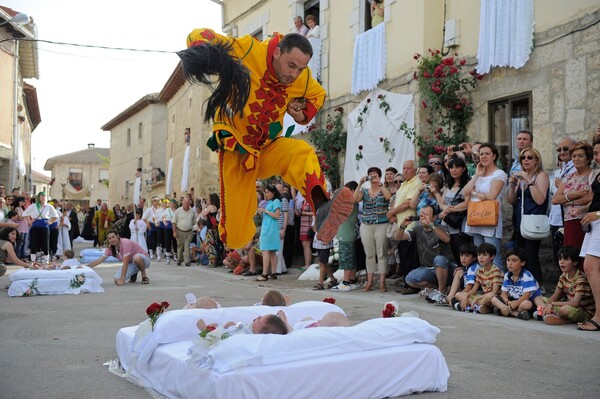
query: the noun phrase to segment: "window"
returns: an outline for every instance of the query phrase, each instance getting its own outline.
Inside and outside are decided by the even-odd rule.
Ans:
[[[261,28],[251,33],[251,35],[252,37],[260,41],[264,40],[263,39],[263,29]]]
[[[130,185],[130,181],[128,180],[125,181],[124,199],[129,199]],[[132,182],[131,185],[133,184]]]
[[[143,157],[138,157],[138,169],[143,169]]]
[[[489,103],[489,142],[494,143],[498,150],[500,155],[499,160],[505,170],[509,170],[516,153],[516,136],[520,130],[525,129],[531,130],[531,92],[530,92],[493,101]]]
[[[142,136],[143,126],[141,121],[138,125],[138,139],[142,139]]]
[[[99,172],[99,180],[100,182],[104,182],[109,180],[109,170],[107,169],[100,169]]]
[[[127,131],[126,142],[127,147],[130,147],[131,143],[131,131],[128,127]]]
[[[70,168],[69,170],[69,174],[68,181],[70,185],[78,191],[82,189],[83,180],[82,182],[83,169],[79,168]]]

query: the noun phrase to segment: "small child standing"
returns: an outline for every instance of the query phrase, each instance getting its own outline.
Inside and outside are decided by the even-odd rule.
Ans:
[[[471,310],[475,313],[492,313],[492,305],[491,300],[499,293],[502,282],[503,276],[502,272],[493,262],[496,252],[494,245],[487,243],[482,243],[477,248],[479,268],[476,273],[475,282],[472,288],[467,294],[469,306],[464,310],[468,311]],[[482,294],[477,294],[479,289],[482,289]]]
[[[75,255],[74,251],[70,249],[66,249],[63,254],[65,259],[62,264],[60,269],[63,270],[81,268],[81,266],[80,262],[76,259],[74,259]]]
[[[507,267],[508,271],[505,274],[501,289],[502,293],[491,300],[494,307],[494,313],[507,317],[512,316],[524,320],[530,320],[530,312],[533,307],[533,301],[540,296],[539,286],[536,280],[530,272],[525,268],[527,260],[527,254],[524,248],[514,248],[507,251]]]
[[[468,243],[462,245],[459,249],[461,267],[457,267],[454,272],[453,280],[450,291],[447,297],[443,297],[439,302],[440,305],[445,306],[449,304],[456,310],[466,309],[468,302],[468,293],[472,288],[475,283],[476,272],[479,270],[480,266],[477,262],[477,248],[474,244]]]
[[[562,273],[560,277],[554,293],[549,299],[538,296],[535,303],[541,308],[541,315],[546,323],[552,325],[571,323],[583,323],[592,317],[595,312],[595,304],[588,281],[584,273],[577,269],[579,262],[579,250],[574,247],[568,246],[560,249],[558,253],[559,263]],[[560,300],[566,297],[566,301]]]

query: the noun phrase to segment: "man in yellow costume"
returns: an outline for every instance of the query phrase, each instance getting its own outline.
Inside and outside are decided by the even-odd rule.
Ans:
[[[295,33],[284,36],[277,34],[262,42],[250,36],[238,38],[222,36],[209,29],[197,29],[187,36],[187,49],[178,53],[187,79],[195,83],[211,83],[209,75],[219,75],[218,85],[207,101],[205,121],[213,120],[213,135],[208,143],[210,148],[219,153],[219,163],[221,214],[219,232],[222,242],[232,248],[240,248],[247,244],[256,232],[253,217],[257,208],[255,189],[256,180],[278,175],[298,189],[317,212],[317,238],[327,243],[334,237],[340,224],[349,216],[353,208],[352,194],[348,188],[337,191],[330,202],[326,193],[324,176],[313,148],[306,142],[282,136],[285,111],[299,124],[306,124],[314,117],[324,101],[326,92],[313,77],[307,65],[312,55],[312,48],[307,38]]]

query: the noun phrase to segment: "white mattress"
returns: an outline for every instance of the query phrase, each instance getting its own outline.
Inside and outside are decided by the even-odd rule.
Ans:
[[[7,294],[12,297],[18,296],[22,296],[29,290],[32,295],[47,295],[78,294],[84,292],[100,293],[105,291],[102,287],[103,280],[93,269],[86,266],[81,267],[83,268],[64,270],[42,270],[20,269],[10,275],[11,283]],[[71,287],[71,281],[77,276],[83,274],[85,277],[85,283],[79,287]],[[31,289],[34,280],[36,280],[34,285],[36,289]]]
[[[383,398],[427,391],[446,391],[449,372],[443,355],[433,343],[438,329],[419,319],[374,319],[353,327],[316,328],[294,332],[286,336],[268,335],[240,335],[222,341],[208,352],[214,355],[232,353],[236,345],[244,345],[235,364],[228,367],[201,368],[190,365],[188,351],[194,342],[186,339],[158,345],[147,362],[140,365],[134,364],[137,360],[131,357],[131,349],[137,326],[123,328],[117,333],[116,348],[121,365],[131,380],[169,398],[311,398]],[[286,358],[286,343],[292,348],[306,348],[306,356],[302,356],[302,350],[290,351],[290,359]],[[356,336],[355,342],[346,342],[344,336]],[[331,339],[339,335],[341,344]],[[248,345],[252,340],[258,343]]]

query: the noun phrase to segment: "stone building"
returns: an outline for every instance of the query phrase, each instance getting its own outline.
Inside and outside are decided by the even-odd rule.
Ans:
[[[109,201],[110,172],[109,167],[109,159],[110,151],[106,148],[97,148],[92,144],[86,149],[49,158],[44,165],[44,170],[51,171],[52,187],[48,195],[55,199],[67,200],[77,204],[95,204],[97,199],[108,202],[111,207],[116,203]]]
[[[19,187],[24,193],[30,193],[33,189],[31,162],[31,135],[41,121],[36,88],[30,84],[26,83],[23,79],[39,78],[39,64],[37,42],[16,40],[20,38],[36,39],[36,28],[34,23],[30,21],[24,15],[24,22],[14,18],[18,15],[23,16],[16,11],[6,7],[0,6],[0,77],[0,182],[5,185],[8,190]]]
[[[133,202],[133,192],[136,170],[142,169],[142,180],[141,197],[164,196],[165,192],[164,181],[157,181],[156,174],[157,169],[166,170],[165,155],[167,144],[166,138],[167,126],[167,109],[165,104],[159,100],[158,93],[147,94],[100,128],[105,131],[110,131],[110,169],[111,183],[109,187],[109,203],[124,205]]]

